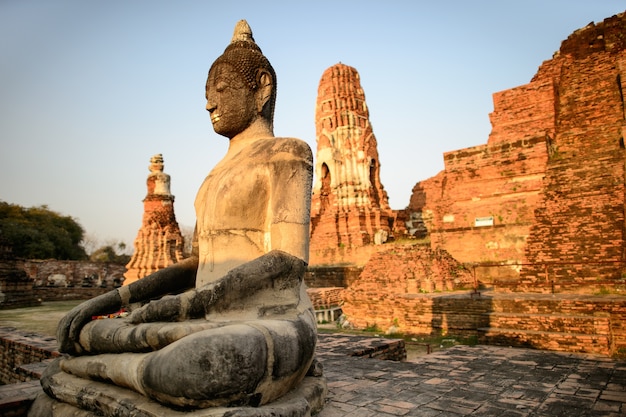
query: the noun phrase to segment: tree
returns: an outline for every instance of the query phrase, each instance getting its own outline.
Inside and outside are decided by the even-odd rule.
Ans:
[[[184,243],[183,252],[184,257],[190,257],[192,250],[194,227],[185,226],[181,226],[180,228]]]
[[[109,262],[118,264],[125,265],[130,261],[131,256],[123,253],[126,248],[126,246],[124,242],[117,243],[117,247],[121,254],[118,254],[113,244],[109,244],[101,247],[93,252],[90,256],[89,259],[94,262]]]
[[[26,208],[0,201],[0,236],[11,248],[13,256],[30,259],[44,259],[81,260],[88,259],[85,250],[80,245],[85,233],[83,228],[76,220],[69,216],[64,216],[50,210],[44,205],[36,207]]]

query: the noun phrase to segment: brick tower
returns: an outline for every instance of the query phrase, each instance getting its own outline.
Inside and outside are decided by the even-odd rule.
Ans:
[[[392,213],[388,203],[388,198],[380,181],[380,165],[376,140],[369,119],[369,114],[358,72],[352,67],[339,63],[327,69],[322,75],[318,90],[316,109],[316,133],[317,147],[315,167],[316,178],[313,189],[311,221],[311,264],[332,262],[339,259],[322,259],[324,254],[350,251],[355,248],[384,243],[388,238]]]
[[[162,269],[183,259],[183,238],[174,214],[174,197],[170,192],[170,176],[163,172],[163,157],[159,153],[151,158],[149,167],[150,173],[147,179],[147,195],[143,201],[144,205],[144,211],[142,223],[134,243],[134,252],[130,261],[126,266],[127,271],[124,275],[125,280],[123,285],[127,285],[156,271]]]

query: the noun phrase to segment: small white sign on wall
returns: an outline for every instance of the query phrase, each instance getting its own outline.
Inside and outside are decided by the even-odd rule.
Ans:
[[[480,227],[493,226],[494,224],[494,220],[493,216],[488,216],[490,217],[477,217],[475,218],[474,227]]]

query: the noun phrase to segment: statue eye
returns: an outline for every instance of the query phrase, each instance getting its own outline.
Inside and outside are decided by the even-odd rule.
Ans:
[[[216,83],[216,91],[221,92],[225,90],[228,86],[229,85],[225,82],[223,81]]]

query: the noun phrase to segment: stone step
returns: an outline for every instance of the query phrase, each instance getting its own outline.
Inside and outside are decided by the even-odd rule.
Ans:
[[[36,396],[43,392],[39,380],[35,380],[33,381],[4,385],[0,386],[0,416],[26,416],[30,407]]]
[[[556,332],[606,335],[610,335],[610,318],[606,316],[578,315],[560,314],[541,314],[523,313],[519,314],[511,313],[491,312],[486,314],[490,328],[505,328],[545,332]]]
[[[504,346],[525,347],[548,350],[599,354],[606,355],[610,354],[610,339],[609,335],[588,334],[564,332],[552,332],[487,327],[485,328],[479,328],[479,343]]]

